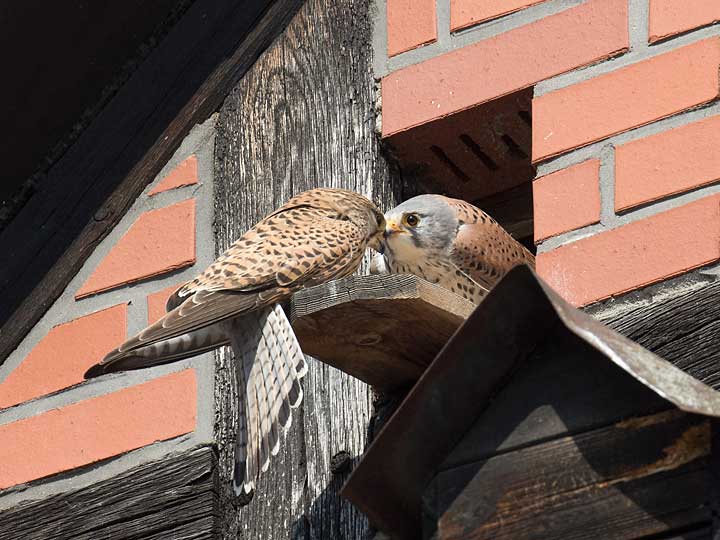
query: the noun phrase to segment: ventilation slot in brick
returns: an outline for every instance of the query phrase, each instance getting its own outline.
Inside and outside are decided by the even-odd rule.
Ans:
[[[531,183],[535,172],[530,160],[531,148],[531,88],[408,130],[385,139],[397,157],[404,175],[416,184],[421,192],[440,193],[470,201],[489,212],[517,238],[532,247],[533,220]]]
[[[496,162],[486,153],[478,145],[469,135],[463,134],[459,138],[471,152],[491,171],[495,171],[499,168]]]
[[[447,155],[439,146],[433,145],[430,149],[433,154],[445,165],[448,170],[454,174],[457,178],[463,182],[469,181],[470,179]]]
[[[500,137],[507,147],[511,155],[512,156],[519,159],[528,159],[528,155],[515,141],[510,135],[505,134]]]

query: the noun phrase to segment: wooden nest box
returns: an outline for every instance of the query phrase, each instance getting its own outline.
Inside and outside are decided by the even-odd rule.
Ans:
[[[402,275],[353,278],[334,284],[334,293],[321,302],[321,290],[303,292],[292,307],[303,348],[314,331],[310,352],[376,385],[388,381],[411,382],[433,355],[433,361],[365,453],[343,489],[343,495],[367,515],[373,524],[392,538],[452,540],[467,539],[683,538],[717,538],[711,509],[717,505],[718,457],[710,452],[717,434],[715,417],[720,416],[720,395],[674,366],[566,303],[523,266],[507,275],[454,333],[454,327],[468,314],[468,306],[416,278]]]

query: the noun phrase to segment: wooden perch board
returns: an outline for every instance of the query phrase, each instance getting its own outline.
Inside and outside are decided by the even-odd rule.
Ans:
[[[393,275],[353,276],[301,291],[295,294],[290,304],[290,318],[300,344],[304,352],[353,376],[381,390],[391,390],[413,384],[460,325],[469,315],[475,307],[472,303],[450,292],[413,275]]]

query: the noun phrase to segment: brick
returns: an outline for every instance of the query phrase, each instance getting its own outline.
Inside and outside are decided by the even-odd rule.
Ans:
[[[195,264],[195,199],[189,199],[176,204],[143,213],[105,257],[92,274],[76,294],[77,299]]]
[[[56,409],[8,424],[0,426],[0,490],[106,459],[156,442],[170,439],[194,431],[196,425],[197,393],[195,372],[189,368],[139,385]]]
[[[656,200],[666,196],[690,190],[720,180],[720,115],[696,122],[619,146],[616,150],[615,181],[615,208],[619,211]]]
[[[513,188],[523,184],[529,184],[535,176],[535,170],[528,157],[531,151],[531,128],[525,115],[530,109],[533,89],[529,88],[392,136],[384,140],[404,167],[417,171],[415,178],[424,191],[446,192],[469,201],[475,201]]]
[[[198,183],[198,170],[197,159],[195,155],[191,155],[182,162],[158,183],[148,194],[150,196],[166,191]]]
[[[148,324],[151,324],[155,322],[165,315],[166,311],[166,303],[171,294],[177,290],[180,284],[175,284],[152,294],[147,297],[148,309]]]
[[[533,100],[533,160],[538,161],[660,119],[716,99],[719,94],[718,70],[720,66],[720,38],[711,38],[652,58],[538,97]]]
[[[599,160],[592,159],[537,179],[533,183],[534,226],[536,242],[543,239],[584,226],[600,222],[600,213]]]
[[[691,269],[715,262],[720,259],[720,196],[710,196],[674,209],[568,244],[538,255],[536,262],[539,275],[567,300],[578,307],[684,273]]]
[[[388,56],[391,57],[437,40],[435,0],[387,0],[387,38]]]
[[[479,2],[476,0],[451,0],[450,5],[451,30],[454,31],[521,10],[536,4],[538,4],[548,0],[486,0]]]
[[[6,408],[46,394],[50,394],[83,381],[83,374],[92,365],[127,338],[127,306],[123,304],[90,314],[52,328],[0,385],[0,408]]]
[[[650,0],[649,13],[649,41],[652,43],[671,36],[720,21],[720,2],[716,0]]]
[[[448,115],[528,87],[544,79],[605,58],[628,49],[627,12],[627,0],[590,0],[581,5],[499,35],[396,71],[382,78],[382,128],[384,137]]]

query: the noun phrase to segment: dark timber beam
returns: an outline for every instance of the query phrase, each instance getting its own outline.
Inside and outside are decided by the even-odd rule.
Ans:
[[[630,293],[615,300],[611,300],[591,307],[587,311],[606,325],[667,360],[713,388],[720,391],[720,371],[717,360],[720,355],[720,279],[700,272],[692,272],[683,276]]]
[[[0,363],[4,360],[56,299],[98,244],[118,222],[136,198],[167,162],[192,126],[203,121],[217,109],[234,85],[282,30],[301,4],[301,0],[198,0],[193,5],[67,152],[49,171],[38,191],[0,236],[0,252],[4,254],[0,272]]]
[[[158,540],[172,538],[207,540],[217,538],[218,500],[217,457],[212,448],[205,446],[137,466],[110,478],[38,500],[24,502],[3,511],[0,523],[0,540],[22,539],[27,540],[70,538],[77,540],[92,540],[100,538]]]

